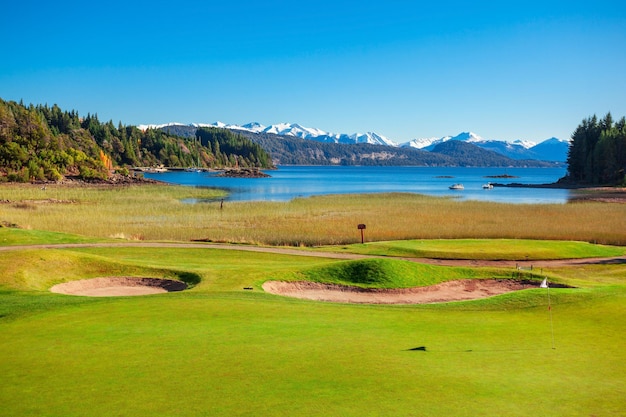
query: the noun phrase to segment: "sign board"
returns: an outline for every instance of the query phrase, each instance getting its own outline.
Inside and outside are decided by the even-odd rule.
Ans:
[[[366,225],[364,224],[358,224],[357,228],[360,230],[361,234],[361,242],[363,245],[364,241],[364,229],[366,229]]]

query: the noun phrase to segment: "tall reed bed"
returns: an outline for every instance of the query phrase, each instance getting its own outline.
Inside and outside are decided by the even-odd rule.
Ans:
[[[296,199],[289,202],[226,202],[221,207],[221,191],[181,186],[151,185],[116,187],[89,186],[75,187],[52,185],[43,190],[35,186],[1,185],[0,190],[0,221],[29,228],[80,234],[93,237],[183,241],[197,239],[224,242],[300,246],[355,243],[361,241],[357,224],[366,224],[365,241],[412,239],[465,238],[499,238],[573,240],[626,246],[626,205],[588,202],[564,204],[509,204],[469,201],[401,193],[350,195],[331,195]],[[184,199],[203,199],[209,202],[187,203]]]

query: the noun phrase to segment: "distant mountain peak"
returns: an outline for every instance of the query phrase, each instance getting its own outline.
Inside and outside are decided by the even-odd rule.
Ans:
[[[463,132],[455,136],[450,138],[449,140],[454,140],[470,142],[480,142],[484,140],[483,138],[473,132],[469,131],[467,132]]]
[[[519,139],[512,142],[512,143],[516,145],[519,145],[525,148],[525,149],[529,149],[536,145],[536,143],[531,141],[523,140]]]
[[[247,129],[261,129],[261,130],[265,128],[266,127],[258,122],[251,122],[246,124],[245,123],[242,127],[246,128]]]
[[[431,151],[439,144],[449,141],[457,141],[475,144],[481,148],[493,151],[514,159],[534,159],[565,162],[569,144],[568,140],[561,140],[553,137],[538,144],[525,140],[517,140],[513,142],[509,142],[498,140],[486,140],[474,132],[470,131],[462,132],[454,136],[450,136],[423,138],[416,138],[404,143],[397,143],[390,139],[374,132],[348,134],[344,133],[332,133],[316,128],[306,127],[298,123],[290,123],[284,122],[267,126],[257,122],[252,122],[242,125],[227,124],[219,121],[209,124],[199,124],[193,123],[185,125],[180,123],[171,123],[159,125],[140,125],[139,128],[144,130],[148,128],[161,128],[172,126],[214,127],[246,131],[254,133],[264,133],[282,136],[288,136],[328,143],[351,144],[371,144],[395,147],[407,147]]]
[[[179,126],[184,125],[184,124],[176,122],[169,122],[171,123],[159,124],[147,124],[137,125],[137,128],[143,131],[147,130],[148,129],[161,129],[170,126]]]

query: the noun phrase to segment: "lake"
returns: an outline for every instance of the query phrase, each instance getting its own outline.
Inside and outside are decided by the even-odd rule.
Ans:
[[[483,189],[481,185],[491,182],[503,184],[515,183],[532,184],[540,184],[553,183],[566,174],[566,168],[471,168],[449,167],[396,167],[334,166],[282,166],[275,170],[265,171],[272,177],[268,178],[236,178],[218,177],[215,172],[200,172],[170,171],[162,173],[145,173],[145,177],[170,183],[224,189],[229,191],[228,201],[288,201],[295,198],[326,194],[405,192],[439,196],[452,196],[467,200],[477,200],[510,203],[566,203],[570,196],[570,190],[559,189],[494,187],[493,189]],[[449,186],[456,183],[463,184],[464,190],[450,190]],[[500,175],[509,175],[515,178],[488,178]]]

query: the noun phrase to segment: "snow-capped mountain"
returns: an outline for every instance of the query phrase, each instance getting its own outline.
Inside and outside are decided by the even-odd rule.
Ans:
[[[493,140],[487,140],[474,143],[484,149],[490,150],[509,157],[513,159],[536,159],[529,150],[536,144],[526,141],[521,141],[509,142]]]
[[[155,129],[164,129],[162,128],[181,126],[198,128],[201,127],[213,127],[231,129],[241,129],[243,128],[237,125],[227,124],[218,121],[218,122],[208,124],[204,123],[191,123],[187,124],[175,122],[173,122],[162,124],[148,124],[136,125],[140,130]]]
[[[471,143],[484,149],[493,151],[513,159],[521,160],[524,159],[532,159],[561,162],[566,162],[567,154],[569,147],[569,141],[551,138],[538,144],[527,140],[517,140],[512,142],[508,142],[499,140],[485,140],[478,135],[472,132],[464,132],[454,136],[447,136],[439,138],[430,138],[414,139],[400,145],[431,151],[439,144],[451,140],[456,140]]]
[[[296,123],[281,123],[269,126],[265,126],[257,122],[249,123],[241,126],[229,125],[220,122],[216,122],[211,125],[217,127],[223,127],[238,130],[243,130],[258,133],[266,133],[284,136],[290,136],[322,142],[347,144],[364,143],[392,146],[398,146],[396,143],[385,137],[372,132],[348,134],[327,132],[323,130],[315,128],[308,128]]]
[[[171,123],[159,124],[147,124],[137,125],[137,128],[143,131],[147,130],[148,129],[161,129],[165,127],[174,126],[184,126],[185,124],[173,122],[169,122]]]
[[[299,137],[305,139],[314,138],[322,136],[328,135],[328,133],[319,129],[313,128],[307,128],[298,124],[280,123],[280,124],[268,126],[262,131],[265,133],[270,133],[285,136],[290,136]],[[259,123],[259,127],[261,126]]]
[[[536,145],[529,149],[531,151],[536,155],[539,155],[546,160],[550,160],[562,162],[566,162],[569,149],[569,141],[563,140],[553,137],[542,142]]]
[[[480,136],[472,132],[463,132],[455,136],[446,136],[439,138],[428,138],[414,139],[408,142],[402,144],[399,146],[407,147],[411,147],[430,151],[437,145],[441,143],[445,142],[449,140],[455,140],[478,144],[484,141]]]
[[[316,128],[305,127],[296,123],[282,123],[266,126],[257,122],[253,122],[242,125],[227,124],[219,121],[210,124],[194,123],[186,125],[179,123],[171,123],[159,125],[140,125],[139,128],[144,130],[148,128],[164,128],[177,126],[202,127],[214,127],[246,131],[254,133],[264,133],[282,136],[287,136],[327,143],[350,144],[372,144],[396,147],[409,147],[428,151],[432,151],[438,144],[452,140],[467,142],[488,150],[494,151],[513,159],[533,159],[562,162],[566,160],[569,142],[552,138],[538,144],[529,141],[519,140],[512,142],[497,140],[486,140],[477,134],[471,131],[459,133],[455,136],[445,136],[438,138],[417,138],[404,143],[397,143],[386,137],[373,132],[348,134],[344,133],[332,133]]]
[[[521,140],[519,139],[512,142],[514,144],[521,146],[526,149],[529,149],[537,145],[537,143],[535,142],[530,141],[526,140]]]
[[[440,143],[444,141],[450,139],[449,135],[448,137],[442,138],[433,137],[429,138],[416,138],[404,143],[400,145],[404,147],[409,147],[419,149],[423,149],[428,147],[435,143]]]

